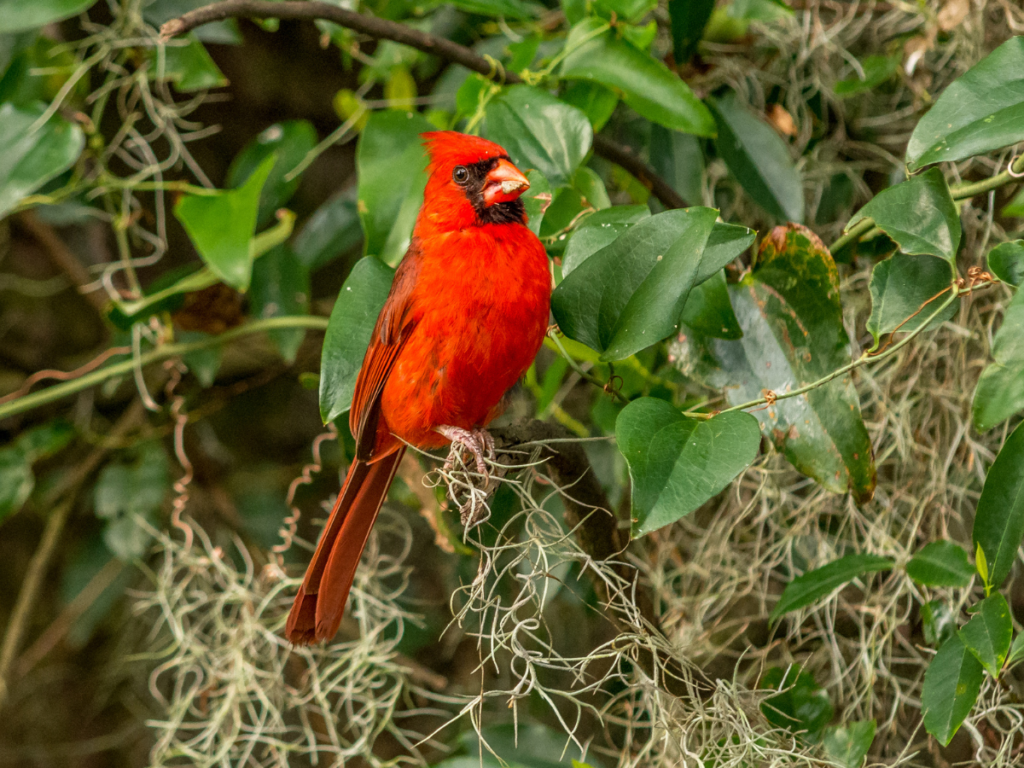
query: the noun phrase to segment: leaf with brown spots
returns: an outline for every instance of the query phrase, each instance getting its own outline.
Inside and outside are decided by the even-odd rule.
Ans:
[[[738,340],[710,339],[694,333],[681,336],[675,351],[681,372],[723,390],[731,406],[763,397],[763,389],[782,394],[817,380],[850,362],[849,341],[843,326],[837,270],[829,252],[817,236],[801,225],[792,224],[774,228],[762,243],[754,270],[738,284],[729,286],[730,299],[744,337]],[[832,492],[852,492],[860,504],[871,499],[875,484],[875,469],[870,441],[861,416],[856,391],[848,374],[803,395],[750,411],[760,422],[763,432],[796,468]]]

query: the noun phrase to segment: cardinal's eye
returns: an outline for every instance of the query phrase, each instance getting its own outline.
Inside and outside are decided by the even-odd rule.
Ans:
[[[464,166],[457,166],[453,171],[453,180],[460,185],[467,183],[469,179],[469,170]]]

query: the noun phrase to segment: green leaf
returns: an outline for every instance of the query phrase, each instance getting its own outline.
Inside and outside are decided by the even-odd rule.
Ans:
[[[914,170],[935,162],[953,162],[1015,144],[1024,138],[1024,36],[1012,37],[947,87],[934,105],[918,123],[910,138],[906,154],[908,169]]]
[[[600,351],[604,360],[623,359],[673,334],[678,330],[681,312],[690,289],[696,280],[704,249],[718,212],[707,208],[693,208],[666,212],[642,220],[625,231],[613,243],[585,260],[554,290],[551,309],[564,334]]]
[[[989,269],[998,279],[1018,288],[1024,280],[1024,240],[1015,240],[1000,244],[988,253],[987,262]]]
[[[541,89],[526,85],[516,85],[505,89],[488,103],[483,128],[486,137],[504,147],[512,161],[522,170],[535,169],[541,172],[553,187],[569,184],[577,168],[589,152],[593,138],[593,131],[585,114]]]
[[[179,93],[187,93],[221,87],[228,85],[228,80],[217,66],[203,44],[195,34],[190,34],[185,37],[168,42],[163,48],[163,59],[158,48],[152,51],[149,67],[149,76],[154,79],[170,81]]]
[[[976,569],[986,589],[986,592],[990,591],[991,582],[990,581],[986,556],[981,544],[977,544],[975,554]]]
[[[571,181],[571,185],[581,196],[587,206],[602,210],[612,207],[604,182],[598,173],[589,167],[581,166],[577,170]]]
[[[20,108],[8,103],[0,106],[0,136],[5,137],[5,145],[0,157],[0,219],[4,216],[24,198],[73,165],[84,147],[84,136],[79,126],[69,122],[59,115],[54,115],[41,127],[31,131],[32,125],[43,115],[43,109],[37,106]]]
[[[823,737],[823,743],[826,753],[833,762],[837,763],[844,768],[860,768],[863,764],[866,756],[874,740],[877,728],[875,719],[864,721],[856,721],[844,726],[835,726],[826,730]]]
[[[975,572],[969,561],[967,552],[961,547],[953,542],[943,540],[930,543],[913,556],[907,566],[907,573],[913,580],[922,585],[934,587],[965,587],[969,585]]]
[[[715,5],[714,0],[668,0],[668,11],[670,16],[674,58],[677,65],[686,64],[696,50]]]
[[[773,667],[766,671],[759,684],[760,689],[775,689],[781,692],[777,695],[767,698],[760,705],[761,712],[772,725],[803,735],[812,742],[817,741],[826,725],[833,717],[834,710],[826,692],[818,685],[810,673],[802,670],[800,664],[793,664],[787,668]]]
[[[250,310],[253,317],[264,318],[304,315],[309,313],[310,282],[309,273],[287,245],[280,245],[254,262],[250,295]],[[290,364],[294,361],[305,334],[305,329],[273,329],[267,333],[286,362]]]
[[[97,0],[0,0],[0,34],[19,32],[38,28],[53,22],[62,20],[84,12],[94,4]],[[11,137],[16,134],[3,134]]]
[[[474,14],[517,20],[524,20],[532,18],[540,14],[544,8],[535,4],[521,0],[451,0],[444,4]]]
[[[13,446],[0,450],[0,524],[12,514],[20,510],[31,494],[35,485],[35,481],[29,457],[19,448]]]
[[[334,195],[321,205],[309,218],[291,245],[293,252],[301,264],[311,273],[324,266],[354,248],[363,239],[355,195],[356,188],[352,187]]]
[[[30,463],[53,456],[69,444],[76,434],[74,426],[63,418],[58,418],[22,433],[14,443],[14,447],[22,452]]]
[[[715,132],[714,121],[707,109],[683,81],[661,62],[617,37],[612,30],[600,31],[608,25],[596,18],[587,18],[575,25],[570,32],[564,49],[569,52],[562,63],[560,76],[565,79],[594,81],[621,92],[624,101],[643,117],[671,129],[702,136],[713,136]]]
[[[284,206],[292,197],[300,184],[300,176],[288,178],[290,173],[317,144],[317,133],[312,124],[304,120],[293,120],[271,125],[252,140],[236,155],[229,168],[226,183],[228,187],[236,188],[242,185],[270,155],[276,158],[261,192],[258,217],[258,224],[262,226],[273,218],[275,210]]]
[[[1012,637],[1012,622],[1009,605],[1003,595],[997,592],[978,603],[976,615],[958,632],[962,642],[993,678],[998,676],[1009,651]]]
[[[929,665],[925,675],[921,698],[922,704],[922,714],[926,730],[944,746],[948,744],[974,705],[983,681],[983,668],[977,660],[967,649],[958,636],[954,634],[940,649]]]
[[[601,130],[611,117],[619,100],[618,93],[600,84],[584,80],[568,81],[560,99],[575,107],[584,113],[590,122],[594,132]]]
[[[637,23],[652,10],[657,7],[657,0],[593,0],[594,6],[610,13],[614,12],[618,19],[633,23]]]
[[[878,348],[882,335],[896,331],[909,332],[920,328],[946,297],[939,294],[945,289],[949,289],[953,278],[949,263],[930,255],[915,255],[897,254],[877,264],[872,271],[870,287],[872,311],[866,327],[874,339],[874,349]],[[959,309],[959,300],[955,300],[931,324],[932,329],[952,317]]]
[[[977,431],[985,432],[1024,409],[1024,291],[1019,291],[1006,307],[1003,322],[995,336],[992,349],[994,361],[986,367],[980,376],[973,400],[973,420]]]
[[[815,235],[799,224],[776,228],[763,240],[755,268],[740,284],[728,286],[732,306],[743,336],[739,341],[706,338],[697,332],[681,336],[672,348],[680,372],[724,391],[729,404],[734,406],[760,398],[764,389],[780,394],[817,381],[850,362],[849,341],[843,326],[838,273],[827,249]],[[872,498],[875,474],[871,443],[860,414],[859,399],[849,377],[840,377],[803,395],[782,400],[753,412],[764,432],[795,467],[835,493],[852,492],[860,504]]]
[[[921,611],[923,635],[926,642],[933,647],[939,647],[955,634],[957,627],[956,621],[948,605],[940,600],[932,600],[922,606]]]
[[[686,417],[666,401],[645,396],[631,402],[620,412],[615,425],[617,443],[628,464],[632,493],[632,535],[636,537],[649,533],[673,522],[695,510],[723,489],[755,459],[760,443],[760,432],[756,420],[748,414],[736,412],[720,414],[709,420],[700,420]]]
[[[423,200],[423,190],[426,183],[426,156],[419,134],[433,130],[433,126],[417,113],[407,113],[394,110],[384,110],[373,113],[361,135],[356,154],[358,178],[358,208],[364,232],[364,254],[378,257],[387,264],[397,265],[407,250],[415,220]]]
[[[1012,644],[1011,648],[1006,661],[1006,667],[1009,668],[1024,660],[1024,633],[1018,633]]]
[[[690,205],[699,205],[703,200],[703,193],[705,162],[700,140],[693,136],[669,130],[657,125],[651,125],[650,153],[651,165]]]
[[[342,287],[334,306],[325,335],[322,354],[320,388],[320,410],[322,419],[325,424],[335,419],[350,408],[356,380],[378,316],[389,293],[394,271],[376,258],[366,257],[356,263]]]
[[[227,284],[241,291],[248,289],[251,278],[253,260],[252,245],[256,229],[258,208],[261,191],[274,165],[274,157],[266,158],[238,189],[221,191],[213,195],[190,195],[182,197],[175,206],[174,213],[185,229],[199,254],[212,271]]]
[[[742,338],[743,334],[731,304],[724,271],[720,271],[706,281],[692,288],[682,313],[682,321],[692,329],[705,336],[733,340]]]
[[[170,489],[169,463],[160,443],[153,441],[142,445],[133,460],[109,464],[100,474],[94,490],[95,515],[108,521],[104,531],[104,540],[113,553],[122,560],[129,560],[143,556],[152,537],[136,518],[141,518],[152,523],[160,509],[164,498]]]
[[[892,569],[895,563],[891,558],[868,554],[851,554],[843,557],[826,565],[806,573],[792,580],[785,588],[770,616],[770,621],[774,622],[787,613],[806,607],[818,601],[855,578],[870,573]]]
[[[997,589],[1009,575],[1024,535],[1024,424],[1018,426],[1006,441],[988,472],[981,496],[978,502],[973,531],[973,541],[984,553],[990,577],[986,582]]]
[[[864,75],[863,80],[856,71],[852,77],[836,82],[833,89],[835,94],[843,98],[860,93],[869,92],[888,80],[899,70],[900,58],[895,56],[871,55],[860,62]]]
[[[573,232],[562,257],[562,270],[563,278],[568,276],[575,268],[592,255],[610,244],[632,225],[651,216],[650,209],[644,205],[618,206],[598,211],[584,219]]]
[[[1003,217],[1024,217],[1024,188],[1022,188],[1009,204],[1006,205],[1000,212]]]
[[[708,101],[719,129],[715,147],[729,169],[752,199],[773,216],[784,221],[802,222],[804,215],[804,197],[801,177],[792,161],[787,144],[774,129],[739,102],[735,93],[731,92],[722,98]]]
[[[941,257],[954,264],[961,237],[961,226],[957,209],[941,171],[935,168],[885,190],[868,202],[848,223],[847,231],[862,219],[869,217],[899,245],[902,251],[908,254],[929,254]]]

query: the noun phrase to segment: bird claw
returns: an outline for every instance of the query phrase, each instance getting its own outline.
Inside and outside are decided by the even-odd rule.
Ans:
[[[454,460],[455,452],[461,447],[468,451],[474,456],[476,470],[484,477],[485,485],[489,483],[490,478],[485,459],[494,459],[496,455],[494,440],[490,433],[483,429],[468,430],[458,427],[445,425],[437,428],[437,432],[452,441],[452,449],[444,465],[445,472],[451,470],[454,466]]]

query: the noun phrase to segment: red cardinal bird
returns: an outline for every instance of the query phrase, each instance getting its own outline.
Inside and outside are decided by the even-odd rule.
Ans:
[[[493,453],[493,442],[483,428],[501,411],[502,398],[531,364],[544,338],[549,316],[551,278],[545,249],[528,227],[521,195],[530,185],[500,146],[477,137],[447,131],[423,134],[430,159],[425,196],[409,247],[376,324],[357,381],[349,422],[356,441],[356,455],[311,561],[287,621],[286,634],[291,643],[304,644],[328,640],[337,632],[361,554],[407,444],[435,449],[455,440],[473,453],[482,470],[484,453]]]

